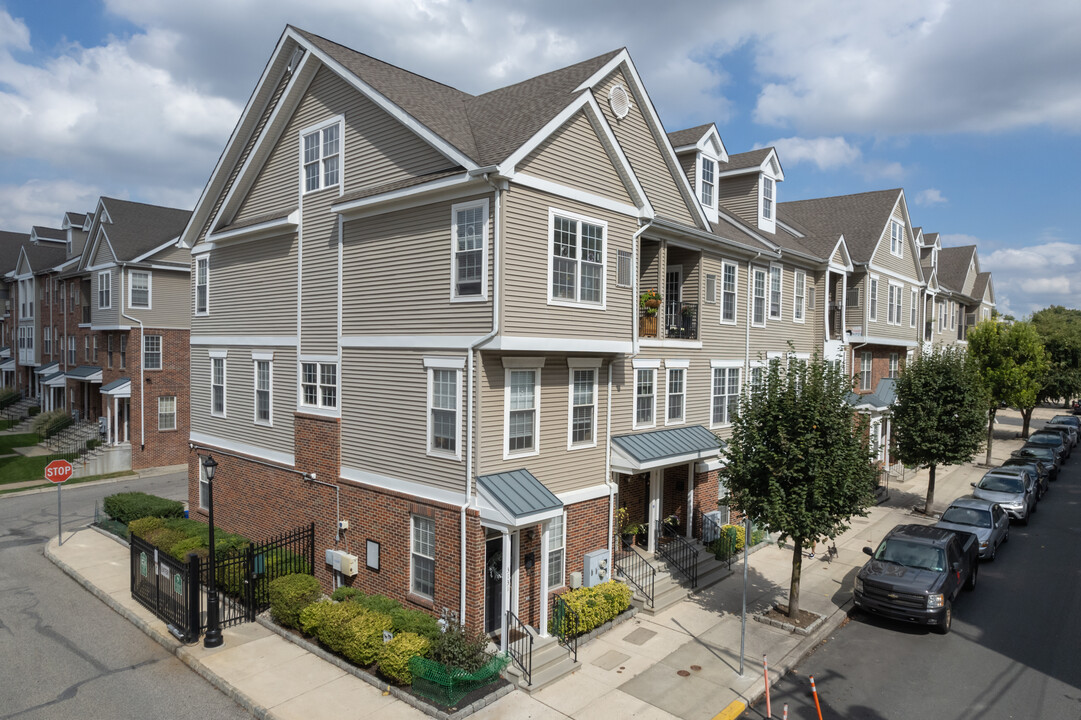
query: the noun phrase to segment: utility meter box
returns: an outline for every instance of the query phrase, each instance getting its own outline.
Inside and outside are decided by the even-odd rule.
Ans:
[[[341,552],[334,549],[327,549],[325,554],[326,560],[326,564],[331,566],[336,571],[341,571]]]
[[[340,571],[343,575],[350,576],[356,576],[358,573],[358,556],[342,552],[344,553],[340,553]]]
[[[587,587],[595,586],[608,580],[610,576],[609,569],[609,554],[607,549],[601,549],[587,552],[584,557],[584,585]]]

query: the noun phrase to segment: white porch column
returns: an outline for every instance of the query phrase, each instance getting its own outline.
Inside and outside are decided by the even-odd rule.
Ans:
[[[539,630],[542,637],[548,637],[548,625],[549,615],[547,598],[549,590],[548,583],[548,554],[547,549],[549,545],[550,529],[551,520],[547,520],[542,525],[542,531],[540,541],[540,611]]]
[[[105,404],[106,418],[106,437],[105,441],[106,445],[112,445],[112,406],[107,400]]]
[[[689,462],[688,467],[687,494],[686,527],[685,535],[688,540],[693,542],[694,500],[695,462]]]
[[[130,414],[130,398],[127,398],[123,404],[123,442],[129,442]]]
[[[650,492],[648,522],[648,537],[647,552],[656,552],[657,541],[656,530],[661,518],[663,491],[664,473],[663,469],[655,469],[650,471]]]
[[[508,647],[508,634],[509,628],[507,614],[510,608],[510,591],[511,585],[510,581],[511,563],[511,539],[509,531],[502,531],[502,575],[501,579],[502,587],[501,597],[502,603],[500,625],[501,629],[500,638],[500,651],[506,654]]]

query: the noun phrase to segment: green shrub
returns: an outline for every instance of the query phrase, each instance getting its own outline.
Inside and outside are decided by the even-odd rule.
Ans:
[[[164,528],[164,519],[155,517],[145,517],[133,520],[128,523],[128,531],[130,535],[134,535],[145,540],[150,532],[156,531]]]
[[[171,555],[175,557],[172,548],[189,537],[180,530],[174,529],[166,527],[162,527],[148,532],[142,538],[166,554]]]
[[[358,589],[343,585],[334,590],[330,597],[333,600],[341,602],[348,600],[354,600],[359,596],[363,596],[363,593]]]
[[[28,408],[28,417],[34,417],[40,413],[40,407],[34,406]]]
[[[316,603],[321,594],[321,588],[318,580],[311,575],[288,575],[272,580],[269,584],[269,599],[272,616],[278,623],[286,627],[298,627],[302,611]]]
[[[352,637],[349,623],[355,618],[367,612],[364,608],[352,602],[338,603],[331,601],[321,612],[318,625],[313,628],[315,637],[326,647],[335,652],[341,653],[348,644]]]
[[[437,618],[422,611],[401,607],[393,610],[389,613],[393,623],[392,629],[395,634],[404,633],[414,633],[428,639],[433,640],[443,633]]]
[[[475,672],[486,664],[491,657],[487,650],[489,641],[483,633],[470,631],[456,623],[452,623],[439,636],[433,639],[429,652],[429,658],[450,668],[457,669],[470,673]]]
[[[0,409],[3,409],[18,402],[21,398],[21,392],[13,388],[0,389]]]
[[[409,632],[403,632],[394,636],[392,640],[381,647],[379,652],[378,659],[379,670],[391,681],[400,685],[409,685],[412,681],[412,673],[409,666],[410,659],[414,657],[424,657],[427,653],[430,644],[428,639],[417,634]]]
[[[34,417],[30,426],[32,432],[37,433],[44,438],[50,437],[74,422],[66,410],[59,409],[41,413],[35,413],[31,411],[30,415]]]
[[[320,599],[312,603],[301,609],[298,615],[298,623],[295,627],[299,628],[304,634],[312,637],[316,636],[318,629],[323,622],[325,616],[334,603],[327,599]]]
[[[146,517],[175,518],[183,518],[184,507],[181,502],[155,496],[140,492],[129,492],[111,495],[104,499],[104,511],[112,518],[124,523],[129,523],[134,520]]]
[[[393,611],[402,607],[401,603],[386,596],[378,594],[363,596],[358,596],[354,600],[366,608],[380,613],[389,614]]]
[[[585,587],[564,593],[561,598],[577,615],[577,627],[573,626],[574,616],[568,613],[564,616],[561,612],[554,612],[549,629],[550,634],[561,633],[565,630],[569,635],[578,635],[588,632],[613,619],[629,607],[632,595],[630,588],[622,583],[610,580],[592,587]]]
[[[362,666],[369,666],[376,662],[383,644],[383,632],[392,630],[392,621],[389,615],[361,608],[361,612],[350,621],[343,633],[345,640],[338,652],[353,663]],[[356,603],[345,603],[350,606]]]

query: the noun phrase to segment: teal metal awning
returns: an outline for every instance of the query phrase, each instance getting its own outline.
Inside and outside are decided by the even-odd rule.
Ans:
[[[100,390],[101,394],[105,395],[121,397],[130,397],[131,383],[130,378],[120,378],[102,386]]]
[[[0,363],[0,371],[11,371],[15,370],[16,362],[16,358],[11,358]]]
[[[59,362],[51,362],[36,368],[33,373],[44,376],[50,376],[59,371]]]
[[[93,382],[100,383],[102,380],[102,368],[95,366],[79,366],[67,372],[67,378],[87,382]]]
[[[892,406],[896,399],[896,391],[895,380],[891,378],[883,378],[879,382],[874,393],[866,395],[859,395],[851,392],[846,399],[848,403],[858,410],[868,410],[878,412],[884,412]]]
[[[482,518],[510,527],[519,527],[533,524],[556,516],[563,511],[563,502],[525,468],[512,471],[481,476],[477,476],[478,504]]]
[[[701,424],[612,437],[612,467],[615,471],[631,474],[654,468],[717,458],[726,444]]]
[[[55,372],[43,378],[41,383],[46,386],[55,388],[58,387],[66,387],[66,374],[61,371],[59,372]]]

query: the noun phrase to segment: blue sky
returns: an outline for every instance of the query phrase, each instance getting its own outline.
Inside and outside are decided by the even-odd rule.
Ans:
[[[715,121],[730,153],[775,144],[787,177],[778,190],[780,201],[904,187],[914,224],[942,234],[945,245],[977,244],[983,269],[993,271],[1000,310],[1021,316],[1052,303],[1081,308],[1081,234],[1070,216],[1081,197],[1076,167],[1081,151],[1081,4],[1059,0],[911,0],[868,3],[861,0],[725,0],[721,2],[623,2],[414,0],[406,4],[364,0],[236,0],[0,0],[0,228],[28,232],[30,225],[58,225],[64,210],[88,211],[100,194],[187,208],[193,206],[285,24],[290,23],[469,92],[483,92],[626,45],[668,131]]]

